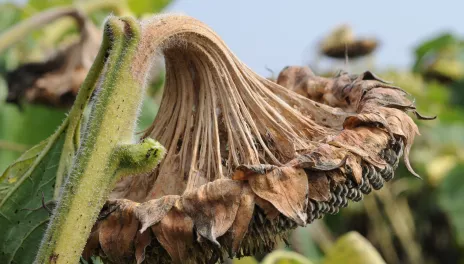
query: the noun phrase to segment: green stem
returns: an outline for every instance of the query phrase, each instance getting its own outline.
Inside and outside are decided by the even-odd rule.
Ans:
[[[75,18],[79,25],[83,25],[84,21],[83,17],[76,8],[68,7],[62,7],[58,8],[55,8],[38,14],[12,27],[4,33],[0,35],[0,53],[4,51],[4,50],[22,39],[33,31],[39,29],[48,24],[60,18],[68,16]]]
[[[107,8],[113,10],[118,15],[125,15],[130,14],[125,1],[107,0],[103,0],[99,1],[89,1],[82,4],[77,4],[77,8],[72,6],[54,8],[37,14],[28,19],[21,22],[0,35],[0,53],[12,45],[23,39],[33,31],[41,28],[48,24],[53,22],[61,18],[69,16],[74,18],[81,29],[84,24],[84,18],[83,14],[88,14],[98,10]],[[69,28],[72,24],[68,21],[63,23],[63,25],[54,28],[55,31],[63,32]]]
[[[70,173],[64,186],[62,194],[43,240],[36,259],[35,263],[77,263],[98,214],[109,193],[118,179],[123,176],[149,172],[153,170],[164,155],[165,151],[161,145],[153,140],[147,139],[137,144],[133,144],[137,117],[144,93],[144,88],[132,77],[130,68],[140,37],[140,31],[138,23],[132,19],[120,19],[113,17],[108,20],[105,29],[105,38],[110,44],[108,49],[109,55],[105,63],[102,79],[97,97],[92,109],[90,119]]]
[[[17,143],[4,140],[0,140],[0,149],[13,151],[18,152],[22,152],[26,151],[29,147],[25,145]]]
[[[80,130],[81,122],[85,108],[86,108],[95,89],[96,84],[106,61],[107,52],[110,46],[110,42],[108,38],[104,38],[99,51],[92,66],[89,71],[86,78],[81,86],[79,92],[67,118],[69,119],[69,126],[67,131],[57,172],[55,183],[54,198],[56,200],[58,199],[64,177],[69,173],[69,170],[77,148],[80,143]]]

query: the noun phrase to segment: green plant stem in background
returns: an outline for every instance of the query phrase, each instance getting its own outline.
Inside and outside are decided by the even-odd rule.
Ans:
[[[26,151],[29,147],[25,145],[8,141],[2,140],[0,140],[0,150],[8,150],[18,152],[22,152]]]
[[[39,14],[12,27],[4,33],[0,35],[0,53],[4,51],[4,50],[22,39],[33,31],[41,28],[45,25],[54,21],[60,18],[68,16],[74,17],[79,24],[83,22],[83,18],[75,8],[69,7],[64,7],[60,8],[56,8]]]
[[[46,25],[64,17],[72,17],[75,19],[79,26],[83,26],[84,18],[83,14],[88,14],[98,10],[107,8],[113,10],[117,15],[130,14],[125,1],[118,1],[110,0],[108,1],[103,0],[99,1],[88,1],[84,4],[79,4],[75,7],[72,6],[68,7],[57,7],[44,12],[42,12],[12,27],[4,33],[0,35],[0,53],[12,45],[21,40],[35,30],[42,28]],[[57,30],[56,26],[54,31],[63,32],[72,25],[69,21],[65,22]]]
[[[137,144],[133,144],[138,112],[143,99],[144,89],[133,78],[130,71],[130,65],[140,38],[140,31],[138,23],[133,19],[119,19],[114,17],[109,19],[105,27],[105,41],[110,41],[108,49],[109,55],[106,61],[101,83],[91,112],[91,116],[70,173],[65,184],[56,209],[54,213],[36,259],[35,263],[77,263],[99,212],[113,186],[120,177],[137,173],[146,173],[154,169],[164,155],[165,151],[161,145],[152,139],[147,139]]]

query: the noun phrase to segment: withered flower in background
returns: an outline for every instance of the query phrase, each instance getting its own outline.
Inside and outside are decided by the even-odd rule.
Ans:
[[[355,38],[353,33],[352,28],[346,25],[342,25],[334,29],[327,37],[323,39],[320,45],[320,49],[322,54],[329,57],[337,59],[344,59],[346,56],[350,58],[357,58],[371,54],[378,46],[378,41],[373,38]]]
[[[93,24],[90,20],[77,10],[72,10],[61,15],[63,16],[70,16],[74,18],[77,23],[79,31],[79,39],[54,53],[50,58],[43,62],[34,62],[21,65],[16,69],[8,73],[6,77],[8,88],[7,102],[17,104],[19,107],[23,99],[29,103],[34,103],[43,104],[55,107],[70,107],[73,103],[79,89],[98,51],[99,46],[101,42],[101,32]]]

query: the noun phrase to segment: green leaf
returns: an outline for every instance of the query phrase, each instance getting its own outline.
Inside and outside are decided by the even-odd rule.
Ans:
[[[42,205],[42,194],[43,196],[45,205],[49,208],[53,207],[52,203],[56,173],[60,157],[64,139],[63,130],[59,130],[56,134],[24,154],[5,173],[12,176],[12,171],[19,173],[14,176],[17,180],[10,184],[5,194],[0,201],[0,259],[2,259],[2,263],[32,263],[34,259],[47,225],[49,217],[49,213]],[[3,174],[4,183],[9,181]]]
[[[264,264],[312,264],[312,262],[301,255],[295,252],[280,250],[276,250],[278,251],[274,251],[266,256],[261,263]]]
[[[377,250],[373,247],[371,243],[357,232],[349,232],[338,239],[334,245],[330,250],[326,256],[322,264],[336,264],[340,263],[361,264],[385,264],[385,262],[380,255]]]
[[[462,173],[464,170],[464,164],[459,164],[446,176],[442,183],[439,187],[439,191],[438,202],[443,210],[447,213],[455,229],[458,243],[462,246],[464,246],[464,205],[462,201],[464,200],[464,177],[462,177]]]
[[[157,13],[159,12],[168,5],[171,1],[169,0],[127,0],[127,3],[132,12],[133,12],[138,16],[148,13]]]
[[[457,43],[458,41],[456,37],[449,33],[446,33],[423,43],[419,46],[416,48],[415,52],[416,56],[416,60],[415,64],[413,68],[415,72],[420,71],[423,61],[427,55],[433,52],[439,52],[437,51],[442,50],[446,47]]]
[[[23,111],[20,111],[16,105],[6,104],[0,101],[0,139],[14,143],[23,144],[29,146],[33,146],[41,142],[54,132],[61,123],[65,117],[65,111],[38,105],[24,105]],[[4,171],[8,165],[12,163],[18,157],[20,153],[12,151],[1,150],[0,153],[0,174]]]
[[[18,177],[25,176],[27,172],[33,164],[34,162],[47,145],[48,141],[49,140],[45,140],[27,151],[17,159],[14,163],[10,165],[0,177],[0,186],[2,187],[0,190],[0,201],[2,201],[5,196],[8,192],[17,182],[23,179]]]
[[[314,226],[309,225],[303,228],[298,228],[293,231],[291,235],[291,248],[296,251],[300,253],[306,257],[314,261],[318,261],[321,257],[321,253],[318,248],[316,244],[311,237],[310,230]]]
[[[71,5],[73,1],[71,0],[29,0],[28,5],[29,7],[34,9],[37,11],[45,10],[46,9],[61,6],[66,6]]]

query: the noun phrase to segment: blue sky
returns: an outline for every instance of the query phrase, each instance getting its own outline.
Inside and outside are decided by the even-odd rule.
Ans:
[[[456,0],[427,1],[413,0],[365,1],[290,1],[240,0],[229,1],[199,0],[176,0],[166,11],[188,14],[208,24],[220,35],[239,58],[257,72],[263,75],[269,75],[266,66],[272,69],[277,73],[286,65],[300,65],[306,63],[314,58],[314,47],[321,38],[337,25],[348,23],[353,27],[355,35],[366,36],[374,36],[380,39],[382,43],[376,54],[376,68],[400,67],[404,68],[409,67],[413,59],[413,49],[418,43],[443,31],[449,31],[464,35],[464,1]]]

